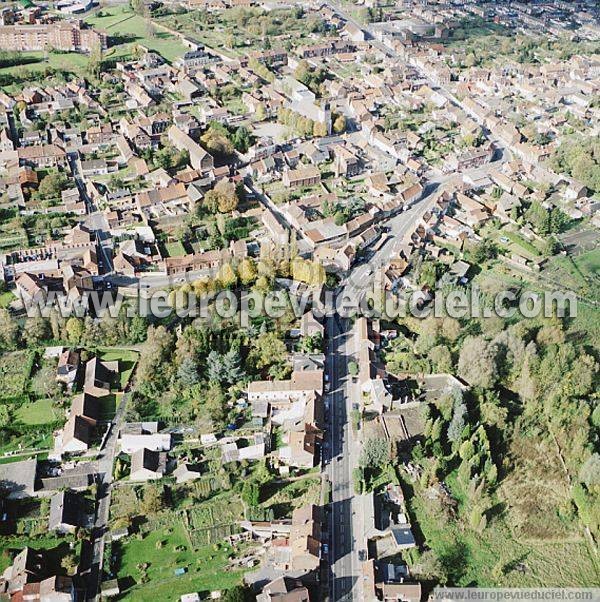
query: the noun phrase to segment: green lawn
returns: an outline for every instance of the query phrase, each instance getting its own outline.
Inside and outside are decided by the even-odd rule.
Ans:
[[[508,246],[514,248],[510,249],[522,254],[525,254],[527,257],[536,258],[541,255],[540,251],[531,243],[524,238],[519,234],[515,232],[505,230],[500,232],[500,236],[506,236],[513,244]]]
[[[192,550],[182,523],[177,521],[174,526],[153,531],[141,539],[134,537],[116,544],[112,550],[121,550],[119,574],[119,579],[132,578],[136,584],[126,591],[125,598],[132,601],[175,600],[185,593],[200,592],[231,588],[241,582],[243,571],[228,570],[228,557],[234,550],[227,544],[202,547],[197,551]],[[175,568],[185,568],[187,572],[179,577],[174,574]],[[148,563],[145,579],[140,568],[141,563]]]
[[[0,293],[0,308],[7,308],[16,298],[14,294],[10,291],[6,291],[8,292]]]
[[[7,74],[14,73],[15,69],[22,70],[28,70],[32,72],[37,72],[49,67],[70,72],[77,73],[83,72],[87,66],[89,60],[87,55],[73,52],[71,53],[45,53],[40,50],[35,52],[25,52],[19,53],[21,57],[32,60],[31,61],[17,67],[11,66],[0,68],[0,74]]]
[[[177,242],[169,243],[165,243],[165,249],[169,257],[181,257],[187,254],[183,244],[179,241]]]
[[[53,422],[61,418],[61,412],[54,405],[52,399],[38,399],[37,401],[24,404],[17,409],[16,414],[16,418],[25,424],[30,425],[39,425]]]
[[[104,29],[113,40],[114,45],[106,53],[106,58],[114,58],[118,55],[128,54],[134,44],[140,44],[159,53],[167,60],[171,62],[183,54],[187,50],[175,37],[154,25],[154,29],[150,30],[147,21],[141,16],[134,13],[128,5],[111,6],[100,11],[103,16],[91,15],[85,19],[88,24],[100,29]]]

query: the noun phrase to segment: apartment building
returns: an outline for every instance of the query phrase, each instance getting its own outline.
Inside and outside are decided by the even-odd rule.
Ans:
[[[0,26],[0,49],[12,51],[41,51],[50,47],[61,51],[88,52],[95,48],[100,47],[105,50],[107,46],[107,37],[105,33],[91,28],[83,28],[81,21],[65,21],[50,24],[14,25]]]

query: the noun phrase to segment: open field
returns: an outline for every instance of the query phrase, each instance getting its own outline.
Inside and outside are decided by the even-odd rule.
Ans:
[[[515,537],[503,516],[494,516],[482,533],[465,527],[442,511],[438,502],[427,498],[421,487],[415,486],[414,495],[410,497],[409,509],[427,546],[435,552],[449,575],[449,585],[489,587],[493,586],[514,587],[591,587],[598,583],[599,575],[583,535],[553,540],[533,540],[521,541]],[[451,484],[451,489],[460,501],[460,495]]]
[[[157,52],[167,60],[171,62],[183,54],[186,49],[175,37],[156,26],[149,26],[147,21],[142,16],[135,14],[128,5],[123,4],[102,9],[99,13],[86,17],[86,22],[97,28],[106,30],[111,39],[109,43],[110,47],[105,56],[109,59],[130,53],[135,44],[139,44]]]
[[[39,72],[49,67],[60,70],[77,73],[83,72],[86,68],[89,60],[87,55],[78,53],[60,53],[52,52],[46,53],[42,51],[20,52],[20,56],[28,62],[18,67],[11,66],[0,68],[0,75],[14,73],[15,68],[26,70],[33,72]]]
[[[261,506],[273,509],[276,518],[289,516],[294,509],[309,504],[318,504],[320,493],[320,479],[318,475],[314,477],[309,477],[292,481],[280,483],[274,482],[268,483],[261,492]]]

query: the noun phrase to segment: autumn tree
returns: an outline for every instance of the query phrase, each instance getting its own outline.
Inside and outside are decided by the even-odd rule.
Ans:
[[[459,357],[458,368],[459,375],[472,385],[484,388],[489,388],[493,386],[497,380],[499,376],[497,361],[498,350],[496,345],[486,340],[482,337],[475,337],[471,336],[465,338]]]
[[[335,119],[333,125],[333,130],[336,134],[340,134],[344,132],[345,131],[347,126],[346,119],[344,115],[340,114]]]

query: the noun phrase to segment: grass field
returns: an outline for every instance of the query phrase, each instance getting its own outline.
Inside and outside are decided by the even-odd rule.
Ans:
[[[78,73],[83,71],[87,66],[89,60],[87,55],[78,53],[45,53],[41,51],[35,52],[21,52],[20,56],[31,61],[18,67],[11,66],[0,68],[0,74],[5,74],[14,73],[15,69],[24,70],[28,70],[32,72],[37,72],[49,67],[70,72]]]
[[[53,422],[61,418],[62,414],[55,406],[51,399],[39,399],[33,402],[24,404],[17,409],[16,418],[25,424],[30,425],[39,425]]]
[[[112,39],[111,46],[106,54],[106,58],[115,58],[119,56],[129,54],[134,44],[140,44],[159,53],[167,60],[171,62],[183,54],[187,50],[175,37],[154,25],[154,29],[150,29],[147,22],[142,16],[135,14],[128,5],[119,5],[100,10],[102,16],[92,15],[86,18],[86,22],[97,28],[105,30]]]
[[[126,600],[137,601],[174,600],[186,593],[211,591],[230,588],[241,582],[243,571],[227,570],[228,557],[233,551],[229,544],[206,546],[194,552],[191,548],[183,524],[176,522],[174,526],[155,530],[142,539],[133,538],[116,546],[120,551],[120,565],[118,577],[123,579],[132,578],[135,583],[125,594]],[[187,572],[179,577],[174,574],[175,568],[185,568]],[[147,571],[141,570],[141,563],[148,563]]]
[[[165,243],[165,249],[169,257],[181,257],[187,254],[185,249],[182,243],[178,241],[178,242],[169,243]]]
[[[493,586],[514,587],[591,587],[598,583],[599,575],[583,537],[574,540],[542,541],[520,541],[514,537],[503,517],[493,518],[482,533],[467,528],[441,511],[435,502],[428,499],[423,491],[415,487],[415,495],[410,497],[410,511],[428,547],[434,551],[450,577],[449,585],[489,587]]]

